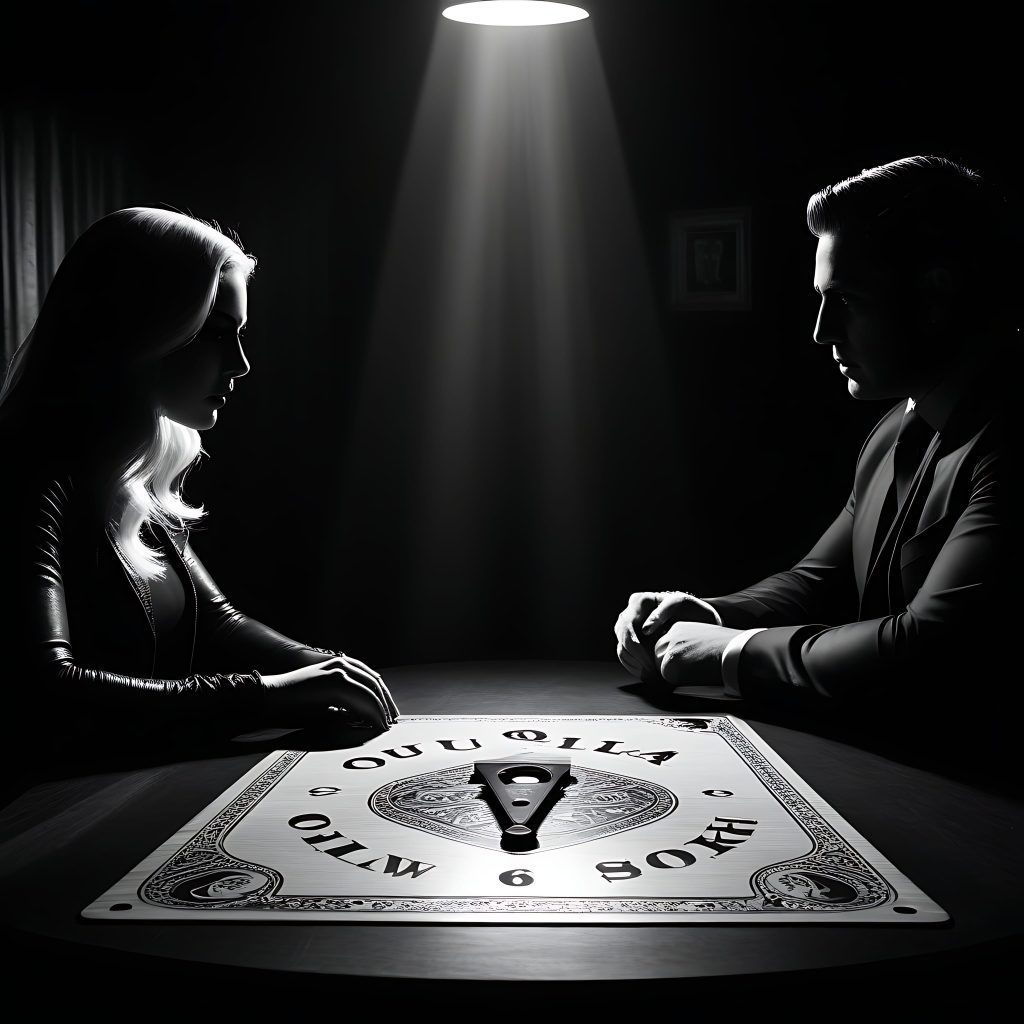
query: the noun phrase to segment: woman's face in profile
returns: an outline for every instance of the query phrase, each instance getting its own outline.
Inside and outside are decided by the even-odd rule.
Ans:
[[[243,350],[241,335],[247,316],[247,289],[242,270],[232,268],[219,282],[216,298],[209,316],[197,336],[187,345],[170,353],[160,364],[157,391],[159,411],[173,421],[196,430],[208,430],[216,424],[218,410],[224,406],[235,378],[244,376],[250,368]]]

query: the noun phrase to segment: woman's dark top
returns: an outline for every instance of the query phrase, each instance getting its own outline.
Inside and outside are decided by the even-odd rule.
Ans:
[[[95,712],[127,716],[150,725],[177,712],[251,717],[261,711],[265,689],[259,673],[277,673],[318,662],[336,652],[301,645],[234,609],[190,547],[187,530],[171,534],[158,527],[149,532],[148,541],[164,553],[166,579],[148,582],[139,576],[110,537],[92,499],[87,475],[52,460],[50,466],[38,466],[8,449],[0,522],[8,552],[1,582],[5,690],[24,713],[61,710],[70,715]]]

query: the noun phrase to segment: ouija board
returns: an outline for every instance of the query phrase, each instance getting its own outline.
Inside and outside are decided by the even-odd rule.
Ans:
[[[547,922],[639,923],[938,922],[948,917],[814,792],[752,729],[732,716],[409,717],[360,746],[318,751],[280,750],[268,756],[82,913],[103,920]],[[570,761],[569,772],[525,848],[510,847],[503,835],[501,816],[476,766],[491,760],[544,764],[550,754]]]

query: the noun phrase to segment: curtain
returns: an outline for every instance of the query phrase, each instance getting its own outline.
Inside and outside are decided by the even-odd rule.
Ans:
[[[0,110],[0,274],[2,278],[3,368],[33,326],[43,297],[60,261],[75,238],[96,219],[123,205],[124,169],[120,154],[88,137],[88,132],[65,123],[56,112]]]

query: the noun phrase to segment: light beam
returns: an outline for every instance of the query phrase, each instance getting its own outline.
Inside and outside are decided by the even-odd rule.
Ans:
[[[437,660],[515,655],[571,656],[609,637],[621,592],[635,544],[662,543],[670,519],[675,465],[662,336],[603,69],[590,23],[570,33],[467,32],[440,20],[397,196],[379,282],[346,468],[345,534],[334,539],[365,614],[389,626],[392,659]]]

